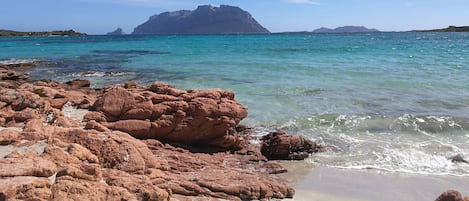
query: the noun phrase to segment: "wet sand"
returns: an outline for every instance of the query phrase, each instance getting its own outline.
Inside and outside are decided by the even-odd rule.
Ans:
[[[443,192],[450,189],[458,190],[464,195],[469,195],[469,177],[440,176],[433,176],[410,174],[398,173],[380,172],[372,170],[347,170],[322,167],[315,167],[307,162],[282,162],[289,170],[289,172],[280,176],[287,180],[290,184],[294,186],[296,191],[293,201],[301,201],[305,200],[312,201],[340,201],[393,201],[397,200],[404,201],[433,201]],[[308,167],[312,169],[307,170]]]

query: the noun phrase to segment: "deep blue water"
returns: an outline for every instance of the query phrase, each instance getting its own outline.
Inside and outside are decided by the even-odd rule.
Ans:
[[[80,78],[91,79],[94,87],[120,83],[130,80],[145,84],[158,80],[170,83],[181,88],[223,88],[235,91],[238,100],[249,107],[249,116],[243,123],[257,127],[260,134],[271,129],[283,128],[292,133],[298,133],[327,144],[331,147],[329,151],[311,157],[311,161],[319,165],[347,168],[372,169],[429,174],[469,175],[469,165],[465,163],[452,163],[450,158],[458,154],[469,159],[469,33],[375,33],[369,34],[229,35],[149,36],[36,37],[0,38],[0,62],[14,62],[20,60],[37,60],[40,66],[31,70],[35,79],[66,80]]]

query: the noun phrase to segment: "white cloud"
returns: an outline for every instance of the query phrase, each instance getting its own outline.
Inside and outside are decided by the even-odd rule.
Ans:
[[[290,3],[301,4],[305,4],[316,5],[320,5],[320,3],[316,1],[310,0],[288,0],[286,1]]]

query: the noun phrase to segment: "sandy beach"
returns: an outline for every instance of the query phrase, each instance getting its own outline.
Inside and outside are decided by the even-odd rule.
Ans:
[[[306,200],[311,201],[329,200],[330,201],[393,201],[397,200],[404,201],[433,201],[443,192],[450,189],[458,190],[464,195],[469,194],[469,181],[467,177],[442,176],[419,175],[413,174],[382,172],[371,170],[348,170],[323,167],[316,167],[307,161],[294,161],[290,162],[281,162],[290,172],[281,175],[281,177],[287,180],[290,184],[294,186],[296,192],[294,198],[287,200],[302,201]]]

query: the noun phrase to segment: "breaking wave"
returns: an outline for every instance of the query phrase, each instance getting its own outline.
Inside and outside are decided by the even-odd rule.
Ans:
[[[311,161],[317,165],[348,169],[371,169],[383,171],[436,175],[469,176],[469,145],[465,142],[469,141],[469,119],[444,116],[406,114],[398,116],[372,115],[344,115],[327,113],[289,121],[281,125],[279,129],[287,130],[291,133],[298,133],[309,137],[325,145],[326,152],[311,155]]]

